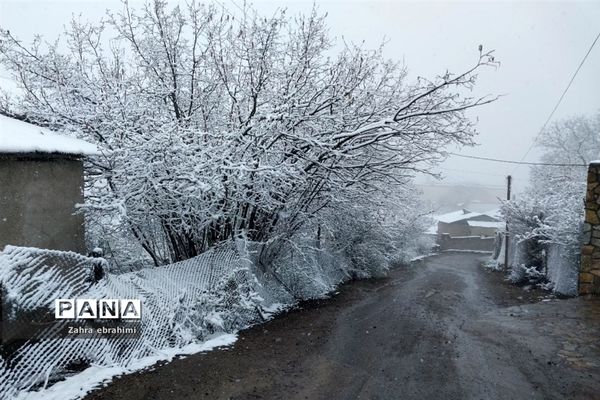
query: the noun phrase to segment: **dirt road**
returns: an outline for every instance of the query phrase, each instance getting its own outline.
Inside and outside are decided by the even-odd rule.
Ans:
[[[600,399],[600,301],[577,299],[540,301],[542,293],[509,286],[499,273],[484,270],[479,265],[480,255],[462,253],[446,253],[391,272],[389,278],[351,283],[343,287],[335,298],[306,304],[304,309],[293,311],[266,324],[241,332],[238,342],[231,348],[192,356],[146,371],[122,377],[106,387],[89,395],[88,399],[447,399]]]

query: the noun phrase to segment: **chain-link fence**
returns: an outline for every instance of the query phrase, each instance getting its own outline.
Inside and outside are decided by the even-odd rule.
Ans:
[[[322,297],[347,276],[345,263],[340,263],[340,258],[308,245],[301,247],[293,245],[271,256],[264,245],[241,243],[222,246],[189,260],[166,266],[117,275],[109,273],[96,283],[93,278],[94,265],[98,260],[73,253],[8,246],[0,255],[0,279],[3,289],[3,322],[5,335],[0,356],[0,398],[8,398],[18,393],[50,384],[55,380],[82,370],[91,365],[128,367],[133,361],[158,353],[161,349],[181,347],[196,341],[201,341],[214,332],[232,332],[268,318],[273,311],[289,305],[300,299]],[[140,299],[142,303],[142,318],[139,323],[137,336],[88,334],[73,338],[59,334],[69,322],[54,320],[54,302],[56,298],[113,299]],[[31,334],[31,321],[46,321],[31,339],[14,330],[24,320],[22,328]],[[270,268],[263,268],[266,261]]]

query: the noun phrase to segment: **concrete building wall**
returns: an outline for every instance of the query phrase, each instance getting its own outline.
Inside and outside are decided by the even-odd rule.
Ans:
[[[470,236],[470,228],[465,220],[451,223],[438,222],[438,234],[448,234],[451,236]]]
[[[84,228],[84,221],[82,214],[74,214],[76,210],[75,205],[83,202],[83,162],[79,159],[55,155],[0,155],[0,251],[7,245],[12,245],[71,251],[85,253]]]
[[[494,251],[495,243],[495,238],[493,237],[486,238],[478,237],[452,237],[446,234],[439,235],[439,239],[438,243],[441,251],[450,250],[461,250],[484,251],[492,253]]]
[[[587,188],[585,203],[585,216],[583,245],[581,251],[581,264],[579,276],[579,294],[583,295],[590,294],[600,295],[600,163],[590,164],[588,171]]]
[[[497,231],[497,228],[490,227],[486,227],[470,226],[470,235],[473,236],[477,236],[494,237]]]

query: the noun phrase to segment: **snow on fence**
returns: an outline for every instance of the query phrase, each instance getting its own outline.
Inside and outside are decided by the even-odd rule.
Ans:
[[[142,299],[141,333],[139,338],[91,336],[84,339],[68,339],[56,337],[55,327],[42,332],[40,339],[28,341],[10,355],[0,354],[0,398],[8,398],[25,391],[48,385],[52,381],[73,373],[73,365],[117,366],[125,367],[142,358],[154,355],[162,350],[177,348],[202,340],[217,332],[232,332],[268,318],[272,311],[294,303],[296,299],[323,296],[348,276],[336,262],[337,257],[313,248],[291,249],[279,255],[273,269],[277,276],[264,272],[256,261],[260,251],[230,244],[205,253],[192,259],[166,266],[117,275],[109,273],[95,285],[89,280],[94,260],[74,253],[7,246],[0,256],[0,278],[5,291],[5,305],[11,309],[5,315],[17,315],[23,312],[39,310],[53,313],[54,298],[89,298]]]

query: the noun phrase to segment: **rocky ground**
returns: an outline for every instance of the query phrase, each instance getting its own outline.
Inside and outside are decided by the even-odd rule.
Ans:
[[[237,343],[230,348],[194,355],[117,379],[109,385],[90,394],[86,399],[421,399],[600,399],[600,299],[555,299],[543,292],[515,287],[503,280],[503,274],[481,268],[481,255],[465,253],[444,253],[392,271],[389,278],[355,282],[345,285],[334,298],[310,302],[267,323],[241,332]]]

